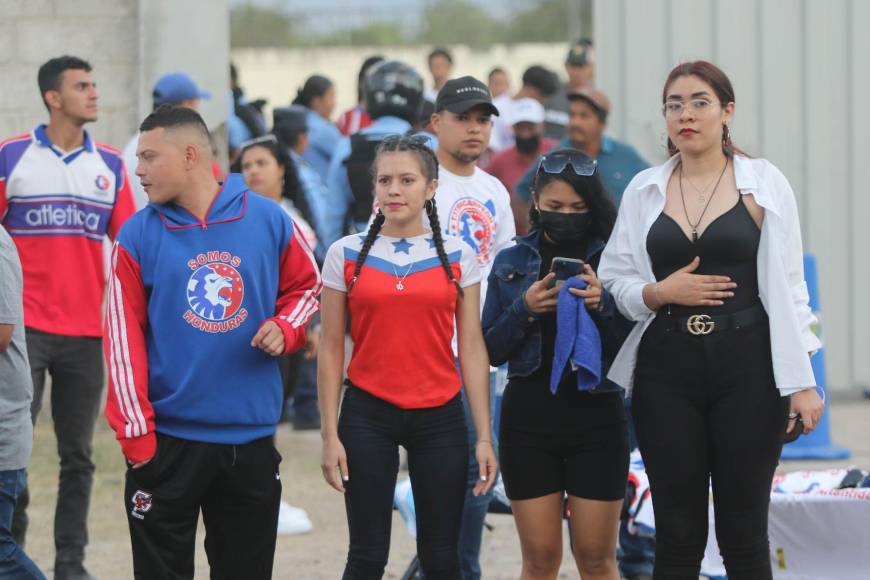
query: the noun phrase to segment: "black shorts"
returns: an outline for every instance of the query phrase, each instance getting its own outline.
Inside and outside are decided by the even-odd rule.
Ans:
[[[628,472],[629,452],[626,420],[621,393],[583,394],[584,404],[560,409],[552,414],[547,431],[542,431],[537,417],[529,417],[529,407],[512,403],[509,384],[503,403],[499,441],[501,470],[508,498],[512,500],[530,499],[563,492],[579,498],[603,501],[616,501],[624,498]],[[527,385],[516,385],[514,389],[528,389]]]

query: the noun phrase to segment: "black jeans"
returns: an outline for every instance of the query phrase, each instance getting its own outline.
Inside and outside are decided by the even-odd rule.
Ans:
[[[643,336],[638,353],[632,406],[639,445],[649,477],[656,522],[655,580],[697,579],[707,540],[709,485],[712,478],[716,534],[729,580],[762,580],[771,578],[767,524],[771,482],[782,448],[780,437],[787,421],[789,400],[776,389],[772,367],[768,322],[764,321],[742,329],[718,331],[706,336],[695,336],[665,327],[666,315],[660,314]]]
[[[35,424],[42,405],[46,371],[51,375],[51,409],[60,463],[59,481],[54,523],[54,537],[57,562],[82,562],[88,538],[87,520],[95,467],[92,458],[92,444],[95,422],[99,413],[104,376],[102,340],[98,338],[62,336],[26,328],[26,339],[33,384],[32,419]],[[23,546],[28,525],[27,508],[30,499],[26,486],[19,497],[12,523],[12,533],[18,543]]]
[[[399,464],[398,445],[406,447],[416,513],[418,555],[427,580],[456,580],[460,578],[458,543],[466,489],[466,474],[468,466],[468,439],[461,399],[459,395],[443,406],[424,409],[402,409],[351,385],[345,393],[339,421],[339,437],[347,453],[349,475],[345,497],[350,539],[347,563],[343,576],[344,580],[381,579],[388,557],[392,524],[392,505]]]
[[[197,522],[201,510],[206,534],[204,542],[212,580],[269,580],[272,576],[281,488],[278,469],[281,459],[270,436],[241,445],[217,444],[192,441],[158,434],[157,453],[151,461],[139,469],[127,469],[123,506],[129,522],[135,578],[143,580],[180,580],[194,578],[194,559]]]

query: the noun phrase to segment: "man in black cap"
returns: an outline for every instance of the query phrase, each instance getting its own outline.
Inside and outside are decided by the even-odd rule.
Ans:
[[[487,279],[495,256],[501,249],[513,245],[515,230],[509,195],[501,181],[477,167],[477,161],[488,147],[492,128],[492,117],[499,115],[486,85],[473,77],[466,76],[447,81],[438,94],[432,119],[433,128],[438,138],[437,157],[439,162],[438,187],[435,198],[440,223],[444,234],[460,238],[475,250],[482,275],[481,295],[485,296]],[[480,578],[479,556],[483,524],[492,493],[476,497],[471,492],[481,472],[475,454],[476,448],[493,442],[477,441],[468,403],[462,392],[469,434],[470,451],[467,492],[460,538],[460,562],[463,580],[476,580]],[[490,369],[490,417],[493,413],[496,370]]]
[[[595,59],[593,43],[589,38],[583,38],[571,45],[565,59],[565,69],[569,80],[563,86],[544,103],[546,111],[546,136],[558,139],[563,137],[568,126],[569,108],[569,102],[568,95],[593,86],[595,74]]]

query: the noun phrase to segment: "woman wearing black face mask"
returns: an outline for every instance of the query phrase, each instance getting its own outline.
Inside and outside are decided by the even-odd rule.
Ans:
[[[507,494],[511,501],[523,552],[523,578],[556,577],[561,560],[562,501],[566,493],[570,507],[574,556],[583,579],[618,579],[615,555],[618,523],[628,470],[628,446],[621,388],[603,378],[632,325],[617,312],[613,298],[603,289],[594,272],[617,213],[595,171],[595,161],[575,149],[561,149],[545,155],[538,166],[530,215],[531,232],[497,255],[490,275],[482,322],[492,365],[508,364],[509,381],[504,395],[500,424],[500,459]],[[551,379],[556,339],[556,306],[559,287],[550,288],[556,277],[549,271],[554,257],[578,259],[586,263],[581,277],[588,285],[585,290],[571,288],[567,290],[582,300],[602,339],[601,383],[581,390],[576,373],[568,366],[552,392]]]

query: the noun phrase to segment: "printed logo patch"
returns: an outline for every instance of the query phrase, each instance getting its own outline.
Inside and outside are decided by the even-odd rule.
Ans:
[[[98,175],[95,180],[95,186],[99,189],[101,193],[107,192],[110,186],[110,180],[106,176],[102,175]]]
[[[144,519],[144,514],[148,512],[152,507],[152,494],[146,492],[138,489],[131,498],[132,509],[131,510],[131,515],[139,519]]]
[[[244,283],[238,268],[242,259],[227,252],[210,251],[197,255],[196,259],[188,260],[188,267],[193,271],[187,284],[187,298],[190,309],[185,312],[183,318],[196,329],[211,333],[224,333],[239,327],[248,317],[247,309],[241,307],[244,297]]]
[[[491,258],[491,252],[495,230],[495,208],[493,202],[489,201],[485,204],[473,198],[468,197],[458,200],[451,209],[448,218],[447,231],[448,235],[459,237],[476,251],[478,264],[483,265],[489,262]]]

